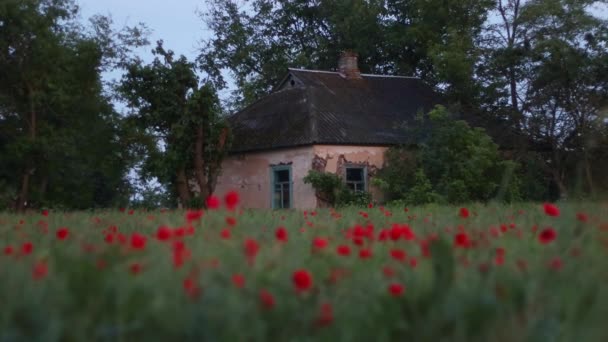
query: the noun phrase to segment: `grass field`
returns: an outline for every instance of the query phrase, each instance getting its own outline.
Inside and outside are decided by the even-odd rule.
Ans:
[[[24,215],[0,214],[0,341],[92,341],[97,340],[188,341],[309,341],[608,341],[608,290],[608,203],[558,203],[556,207],[539,204],[503,205],[494,204],[459,207],[433,206],[410,208],[352,208],[311,211],[257,211],[216,209],[203,212],[163,211],[32,212]]]

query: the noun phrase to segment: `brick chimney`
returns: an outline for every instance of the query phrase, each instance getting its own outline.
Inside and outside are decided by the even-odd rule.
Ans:
[[[338,70],[341,76],[347,79],[362,79],[358,66],[358,56],[355,52],[348,50],[342,52],[339,61],[338,66]]]

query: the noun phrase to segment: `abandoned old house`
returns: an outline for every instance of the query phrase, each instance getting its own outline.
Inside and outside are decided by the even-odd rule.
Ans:
[[[413,120],[420,111],[427,112],[440,102],[439,96],[419,78],[365,74],[359,72],[356,54],[347,52],[341,56],[337,72],[313,70],[289,69],[287,74],[273,92],[230,117],[233,139],[229,156],[223,161],[221,174],[217,181],[216,194],[222,194],[230,190],[240,191],[243,206],[250,208],[316,208],[319,202],[311,185],[303,183],[303,179],[311,169],[335,173],[341,176],[351,189],[369,191],[375,200],[381,199],[382,193],[370,184],[370,179],[384,163],[384,152],[391,146],[407,142],[408,138],[401,124]]]

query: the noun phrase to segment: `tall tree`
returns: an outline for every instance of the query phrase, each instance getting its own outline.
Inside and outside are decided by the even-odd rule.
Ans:
[[[192,200],[197,199],[199,206],[207,196],[213,192],[218,175],[222,157],[226,150],[228,130],[219,116],[220,110],[215,90],[208,82],[200,85],[195,65],[183,56],[176,58],[173,52],[164,48],[161,40],[153,51],[155,59],[148,65],[138,60],[131,63],[122,79],[118,90],[131,109],[128,120],[139,133],[138,143],[143,153],[142,177],[147,179],[156,178],[171,191],[183,206],[194,205]],[[197,185],[198,191],[193,195],[192,181]]]
[[[479,65],[478,76],[485,85],[487,106],[495,112],[509,119],[513,125],[525,131],[531,138],[549,149],[548,162],[544,164],[564,196],[569,190],[568,179],[574,178],[571,169],[582,167],[587,190],[595,189],[588,150],[597,142],[596,136],[604,124],[599,112],[608,99],[608,67],[608,22],[592,14],[590,8],[598,1],[586,0],[533,0],[525,2],[518,0],[500,0],[496,9],[498,22],[488,25],[484,39],[485,57]]]
[[[121,121],[104,91],[99,71],[115,58],[108,55],[109,49],[100,42],[101,36],[88,31],[77,22],[78,8],[72,0],[8,0],[0,3],[0,133],[0,154],[2,158],[0,165],[0,175],[8,191],[14,193],[14,209],[21,210],[30,207],[49,205],[73,208],[108,206],[125,197],[127,189],[126,176],[129,166],[120,139]]]
[[[237,1],[207,0],[209,11],[201,15],[207,25],[214,33],[213,38],[205,41],[199,60],[210,75],[214,76],[217,85],[224,86],[220,71],[228,69],[234,77],[238,85],[236,107],[247,104],[271,90],[285,74],[287,67],[296,67],[327,70],[336,70],[339,54],[344,50],[353,50],[359,54],[359,67],[364,72],[420,76],[432,84],[440,84],[455,101],[464,102],[474,88],[473,67],[475,61],[474,38],[485,20],[488,8],[492,5],[490,0],[445,1],[441,0],[337,0],[256,0],[240,8]]]

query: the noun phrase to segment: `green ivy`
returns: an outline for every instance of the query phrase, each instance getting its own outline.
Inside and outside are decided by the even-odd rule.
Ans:
[[[350,206],[348,205],[360,206],[367,205],[371,200],[371,194],[367,192],[353,191],[346,186],[342,179],[336,174],[325,172],[321,172],[314,170],[310,170],[303,180],[305,184],[311,184],[315,190],[317,197],[328,203],[332,207]]]

